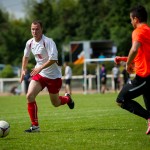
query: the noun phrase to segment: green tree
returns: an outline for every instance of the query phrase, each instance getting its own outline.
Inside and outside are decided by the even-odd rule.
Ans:
[[[52,5],[51,0],[42,0],[41,2],[37,2],[37,3],[33,1],[32,4],[32,6],[29,11],[30,16],[29,17],[32,21],[35,20],[41,20],[43,24],[43,28],[44,32],[46,32],[48,28],[52,28],[54,24],[53,13],[53,9]]]
[[[131,5],[130,0],[129,3],[126,3],[126,0],[116,0],[112,2],[111,3],[111,8],[109,13],[107,17],[106,18],[106,22],[108,22],[108,24],[107,25],[110,31],[110,39],[114,41],[114,42],[118,48],[118,55],[127,55],[130,47],[131,45],[131,35],[132,27],[130,23],[129,15],[129,11],[132,6]]]
[[[17,65],[21,64],[21,60],[23,53],[24,48],[26,40],[27,40],[26,33],[27,30],[24,24],[24,23],[17,21],[12,21],[12,22],[8,24],[7,28],[3,31],[1,32],[2,38],[2,45],[0,50],[0,54],[4,57],[0,60],[0,63],[2,63],[6,64],[11,63],[13,65]]]
[[[52,3],[53,8],[53,16],[55,21],[55,25],[51,28],[48,29],[47,35],[53,38],[56,42],[58,46],[58,49],[61,49],[63,43],[68,43],[73,40],[74,37],[76,37],[76,34],[75,29],[77,25],[76,24],[76,20],[75,15],[78,8],[77,9],[77,4],[76,0],[60,0],[62,1],[57,1]]]
[[[4,69],[0,72],[0,77],[3,78],[10,78],[15,76],[13,70],[12,66],[10,65],[6,65]]]
[[[42,20],[44,29],[44,33],[49,37],[53,38],[56,43],[57,47],[59,51],[59,58],[61,61],[61,50],[63,44],[67,44],[71,41],[80,40],[101,40],[108,39],[114,41],[118,48],[118,55],[127,55],[131,45],[131,34],[133,29],[130,23],[129,14],[130,8],[138,4],[143,4],[147,9],[150,17],[150,0],[141,0],[139,3],[135,0],[128,0],[128,2],[125,0],[62,0],[42,0],[39,2],[35,0],[28,0],[25,9],[27,12],[27,16],[24,20],[20,20],[10,19],[8,13],[3,11],[0,8],[0,63],[6,64],[10,63],[14,65],[20,65],[26,41],[31,37],[30,27],[31,23],[34,19],[38,19]],[[34,63],[34,58],[30,62]]]
[[[5,55],[4,56],[5,52],[5,45],[3,43],[3,38],[4,40],[3,35],[3,31],[4,33],[7,29],[8,23],[8,14],[3,12],[0,8],[0,32],[1,30],[0,35],[0,63],[2,63]]]

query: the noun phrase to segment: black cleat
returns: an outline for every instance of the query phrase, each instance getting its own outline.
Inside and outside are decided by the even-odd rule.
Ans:
[[[70,109],[73,109],[75,104],[74,103],[74,102],[71,97],[70,94],[66,93],[65,92],[65,96],[69,97],[70,100],[67,104]]]
[[[35,126],[33,125],[28,129],[23,132],[31,133],[36,132],[40,132],[40,127],[39,126]]]

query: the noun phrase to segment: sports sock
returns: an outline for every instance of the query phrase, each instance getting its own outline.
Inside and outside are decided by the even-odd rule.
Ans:
[[[30,118],[30,119],[32,123],[32,125],[38,126],[38,121],[37,112],[38,110],[36,102],[30,102],[32,103],[28,103],[28,111]]]
[[[63,105],[69,102],[70,100],[71,99],[67,96],[59,96],[60,102],[61,100],[61,105]]]

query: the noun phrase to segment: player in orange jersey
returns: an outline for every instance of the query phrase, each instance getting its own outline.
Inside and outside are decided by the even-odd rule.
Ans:
[[[147,23],[147,13],[146,9],[142,6],[138,6],[132,9],[131,8],[130,15],[131,23],[134,28],[134,29],[132,33],[132,45],[128,55],[128,58],[126,60],[126,69],[130,74],[131,72],[131,66],[134,61],[134,68],[135,74],[136,74],[134,79],[125,84],[119,94],[116,101],[120,107],[134,114],[144,118],[144,119],[148,120],[148,128],[146,132],[146,134],[150,134],[150,96],[149,92],[150,86],[150,28]],[[143,94],[143,98],[145,103],[146,109],[133,99]]]

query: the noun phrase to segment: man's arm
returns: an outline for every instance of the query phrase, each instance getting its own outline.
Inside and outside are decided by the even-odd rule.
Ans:
[[[116,64],[120,64],[121,61],[126,62],[127,62],[128,57],[122,56],[116,56],[114,60],[114,61]]]
[[[126,71],[127,69],[128,73],[132,73],[131,70],[130,66],[132,63],[138,52],[138,49],[141,45],[141,43],[137,41],[133,42],[133,43],[129,53],[126,65]]]
[[[24,77],[26,73],[26,67],[28,63],[28,57],[23,56],[22,61],[22,65],[21,76],[20,81],[21,83],[24,79]]]
[[[49,67],[50,66],[55,63],[57,63],[57,60],[48,60],[47,62],[40,66],[36,68],[34,68],[30,74],[32,76],[36,75],[37,74],[42,70],[45,68]]]

